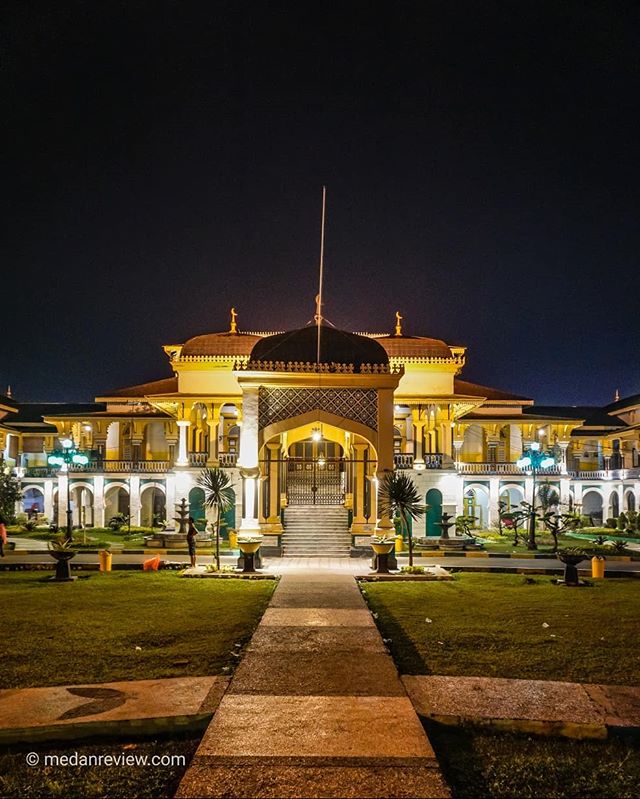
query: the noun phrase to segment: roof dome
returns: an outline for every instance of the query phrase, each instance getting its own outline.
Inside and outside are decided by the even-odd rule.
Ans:
[[[189,339],[184,344],[181,352],[181,356],[209,356],[213,355],[228,356],[247,356],[256,342],[260,340],[261,336],[256,334],[223,332],[225,333],[212,333],[196,336]]]
[[[400,336],[391,335],[382,337],[376,339],[385,350],[389,357],[402,358],[452,358],[452,353],[450,348],[444,341],[432,338],[411,336]]]
[[[322,323],[320,337],[320,362],[324,364],[354,364],[355,371],[359,371],[362,364],[388,365],[388,357],[383,347],[374,339],[341,330]],[[303,328],[275,335],[259,340],[252,349],[250,359],[251,361],[316,363],[317,356],[318,329],[316,325],[310,325]]]

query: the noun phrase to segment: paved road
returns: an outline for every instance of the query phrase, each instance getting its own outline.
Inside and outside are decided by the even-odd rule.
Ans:
[[[564,568],[560,561],[549,559],[492,558],[440,557],[434,558],[422,557],[415,560],[418,565],[439,565],[445,568],[461,568],[472,571],[485,571],[489,569],[522,569],[531,571],[553,569],[562,572]],[[369,560],[365,558],[269,558],[264,560],[264,570],[279,574],[316,570],[365,575],[370,572]],[[43,550],[42,554],[18,555],[8,554],[0,563],[4,564],[23,563],[49,563],[50,559]],[[607,561],[607,571],[635,573],[640,574],[640,562]],[[114,567],[118,564],[141,564],[150,555],[125,553],[114,555],[113,559]],[[73,564],[98,564],[98,554],[79,553],[73,560]],[[162,560],[189,564],[188,555],[168,554],[161,556]],[[233,556],[223,555],[221,559],[224,565],[235,565],[237,559]],[[213,556],[198,555],[198,564],[213,563]],[[590,572],[590,564],[586,560],[581,571]],[[406,557],[399,557],[400,566],[408,562]]]

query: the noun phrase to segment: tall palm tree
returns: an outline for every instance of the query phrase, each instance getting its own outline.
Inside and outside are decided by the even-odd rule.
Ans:
[[[220,528],[221,516],[232,508],[235,502],[235,494],[231,484],[231,478],[227,472],[219,468],[204,468],[200,476],[198,482],[203,489],[205,496],[205,506],[216,509],[215,542],[215,551],[216,569],[220,571]]]
[[[413,567],[413,549],[412,532],[408,524],[408,519],[418,520],[427,510],[428,506],[422,503],[419,492],[410,476],[405,471],[396,471],[385,474],[379,489],[380,505],[382,512],[387,514],[392,518],[397,514],[400,520],[402,535],[406,530],[409,546],[409,565]]]

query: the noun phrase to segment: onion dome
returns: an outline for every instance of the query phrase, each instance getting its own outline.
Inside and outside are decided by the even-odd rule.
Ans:
[[[345,331],[323,324],[320,328],[320,364],[353,364],[354,371],[359,372],[362,365],[388,365],[389,360],[384,348],[374,339]],[[318,327],[314,324],[303,328],[274,335],[257,341],[251,352],[250,362],[317,363]]]

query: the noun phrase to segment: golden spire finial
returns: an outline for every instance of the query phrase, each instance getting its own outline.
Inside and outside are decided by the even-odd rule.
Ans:
[[[615,390],[614,401],[618,402],[620,399],[619,389],[617,389]]]
[[[229,333],[237,333],[237,324],[236,320],[237,318],[237,314],[234,307],[232,307],[230,313],[230,328]]]
[[[401,320],[404,318],[401,316],[399,311],[396,311],[396,315],[395,313],[396,318],[395,335],[398,336],[402,336],[402,331]]]

